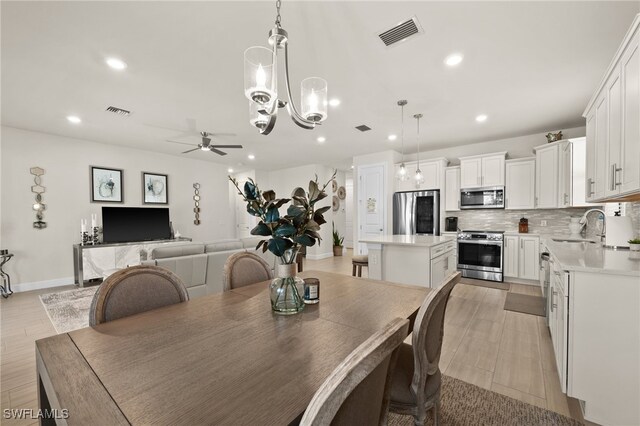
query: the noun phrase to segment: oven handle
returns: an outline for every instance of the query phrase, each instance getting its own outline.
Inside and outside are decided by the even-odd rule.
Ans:
[[[504,242],[500,241],[482,240],[458,240],[458,244],[472,244],[485,245],[489,245],[502,246]]]

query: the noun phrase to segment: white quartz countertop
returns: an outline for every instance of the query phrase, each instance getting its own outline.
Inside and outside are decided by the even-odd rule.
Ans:
[[[560,269],[571,271],[577,271],[606,274],[636,276],[640,277],[640,252],[632,252],[628,250],[615,250],[603,247],[598,239],[594,239],[597,244],[581,243],[569,243],[552,241],[553,239],[572,238],[576,237],[562,236],[546,236],[541,238],[551,254],[560,265]]]
[[[361,240],[361,242],[373,244],[390,245],[407,245],[419,247],[431,247],[456,239],[455,235],[449,236],[440,236],[418,235],[381,235],[383,236],[369,237]]]

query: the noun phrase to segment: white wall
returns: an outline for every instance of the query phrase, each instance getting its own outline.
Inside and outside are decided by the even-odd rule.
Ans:
[[[2,127],[0,232],[3,246],[16,255],[5,267],[12,277],[12,283],[19,284],[21,290],[47,285],[46,280],[60,284],[69,283],[73,274],[72,245],[79,242],[80,219],[90,219],[92,213],[97,213],[101,224],[101,206],[142,206],[141,171],[169,174],[169,209],[174,228],[184,236],[203,241],[235,237],[232,209],[230,206],[226,167],[215,163],[34,132],[7,127]],[[124,204],[90,203],[89,165],[124,169]],[[48,227],[41,231],[31,227],[35,217],[33,209],[34,195],[30,189],[34,179],[28,170],[36,165],[46,170],[41,183],[47,188],[43,196],[47,208],[43,214]],[[193,182],[201,183],[201,226],[193,225]]]

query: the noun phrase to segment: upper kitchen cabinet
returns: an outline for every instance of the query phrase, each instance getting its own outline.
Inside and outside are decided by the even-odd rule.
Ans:
[[[535,158],[522,158],[524,159],[507,160],[505,163],[506,176],[505,197],[505,209],[533,209],[535,205]]]
[[[484,155],[465,157],[460,157],[460,187],[464,189],[497,186],[505,186],[505,168],[506,152]]]
[[[416,185],[415,176],[417,169],[417,162],[406,162],[405,165],[407,172],[408,179],[404,181],[397,180],[396,187],[396,191],[414,191],[423,190],[444,189],[444,183],[445,179],[444,172],[449,161],[444,158],[437,158],[424,161],[420,161],[420,169],[424,177],[424,181],[421,185]],[[398,163],[396,166],[396,173],[400,166]]]
[[[536,156],[535,205],[539,209],[558,208],[559,170],[559,143],[553,143],[534,148]]]
[[[606,73],[603,81],[593,96],[584,113],[587,129],[587,166],[585,178],[586,200],[591,201],[609,201],[636,198],[640,193],[640,15],[637,15]]]
[[[445,171],[445,211],[456,211],[460,210],[460,166],[455,166],[453,167],[447,167]]]

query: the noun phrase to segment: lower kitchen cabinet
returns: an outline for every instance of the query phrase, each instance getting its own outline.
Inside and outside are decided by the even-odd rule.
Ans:
[[[533,280],[537,281],[539,277],[539,237],[527,235],[505,235],[504,242],[504,277],[518,278],[525,280]]]

